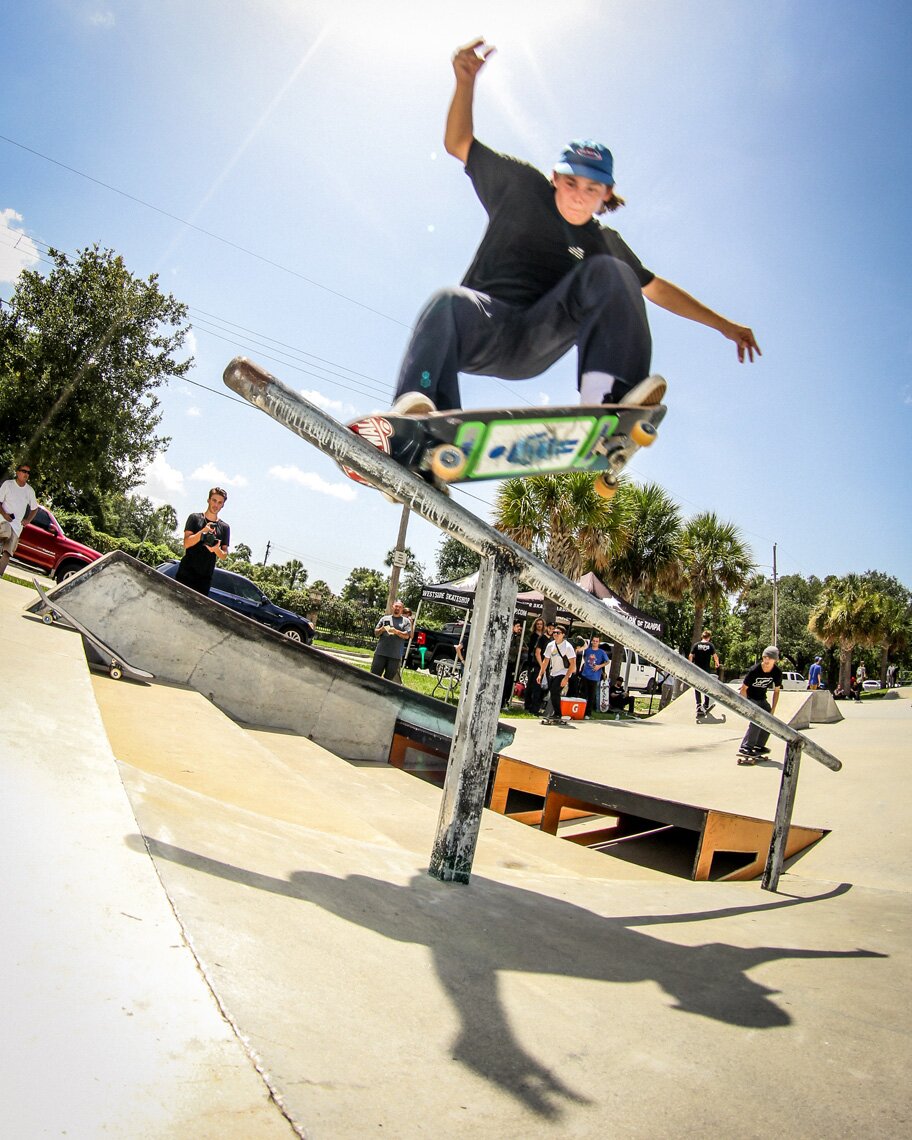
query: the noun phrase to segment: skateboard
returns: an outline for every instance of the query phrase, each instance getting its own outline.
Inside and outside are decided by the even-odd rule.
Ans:
[[[85,643],[92,648],[99,662],[106,667],[111,678],[116,680],[122,677],[138,681],[150,681],[154,679],[153,674],[133,666],[95,634],[84,626],[56,601],[49,598],[37,580],[33,578],[33,583],[42,604],[42,621],[49,625],[60,619],[81,634]]]
[[[609,499],[617,491],[619,474],[636,450],[651,445],[657,437],[657,427],[667,411],[664,405],[651,406],[609,405],[498,409],[440,412],[417,416],[399,416],[377,413],[348,424],[349,429],[441,489],[452,483],[584,471],[596,474],[595,491]],[[355,471],[343,467],[349,478],[366,483]]]

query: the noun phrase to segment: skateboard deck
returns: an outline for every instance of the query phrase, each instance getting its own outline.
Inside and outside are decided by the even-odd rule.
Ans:
[[[51,624],[58,619],[63,621],[81,634],[84,640],[94,651],[99,663],[106,667],[110,676],[115,680],[124,677],[131,680],[150,681],[154,679],[153,674],[133,666],[105,642],[76,619],[62,606],[48,596],[37,580],[33,578],[33,583],[43,607],[42,620],[45,624]]]
[[[618,476],[635,451],[654,442],[657,427],[666,414],[666,406],[598,405],[437,412],[421,416],[398,416],[378,412],[346,425],[393,459],[438,485],[461,482],[583,471],[599,475],[595,489],[607,498],[617,489]],[[348,476],[361,483],[367,482],[349,468],[343,468]]]

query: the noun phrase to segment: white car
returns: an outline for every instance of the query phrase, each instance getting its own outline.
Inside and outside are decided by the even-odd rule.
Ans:
[[[878,690],[882,688],[880,680],[874,679],[866,679],[862,684],[863,690]]]
[[[797,672],[787,671],[782,671],[782,691],[801,691],[807,689],[807,679],[801,674]]]

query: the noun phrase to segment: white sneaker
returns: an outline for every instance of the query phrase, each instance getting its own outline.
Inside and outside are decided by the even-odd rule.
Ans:
[[[637,384],[618,401],[618,404],[648,407],[657,405],[661,403],[667,389],[667,383],[663,377],[653,374]]]
[[[400,416],[420,416],[438,411],[433,402],[426,396],[419,392],[411,391],[402,394],[393,404],[389,411],[389,415]]]

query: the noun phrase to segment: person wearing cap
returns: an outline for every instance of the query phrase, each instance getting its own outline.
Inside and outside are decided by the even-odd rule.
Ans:
[[[13,478],[5,480],[0,486],[0,579],[5,574],[9,561],[16,549],[24,526],[32,520],[38,510],[38,503],[34,491],[29,484],[31,469],[29,462],[19,463]]]
[[[574,140],[563,150],[550,178],[527,163],[492,150],[475,138],[473,116],[475,82],[494,49],[481,38],[457,50],[452,60],[457,83],[447,116],[444,140],[446,151],[461,161],[488,216],[487,229],[460,286],[438,291],[421,312],[402,362],[392,413],[406,415],[461,408],[458,372],[520,380],[540,375],[576,344],[578,351],[578,387],[582,403],[658,404],[667,387],[663,378],[650,376],[651,338],[643,296],[666,310],[713,328],[735,343],[740,361],[761,353],[751,329],[729,320],[644,266],[618,233],[595,219],[625,204],[615,190],[613,157],[607,146],[591,140]]]
[[[689,654],[689,660],[707,673],[712,673],[714,669],[718,670],[720,663],[717,651],[711,639],[711,631],[704,629],[701,636],[701,640],[693,645]],[[704,718],[714,706],[715,702],[710,699],[708,695],[701,692],[698,688],[694,688],[696,703],[696,716],[698,720]]]
[[[778,664],[780,655],[777,646],[767,646],[764,650],[761,660],[746,673],[739,694],[774,715],[777,706],[782,684],[782,674]],[[738,764],[754,764],[759,757],[770,753],[766,746],[770,733],[754,723],[750,723],[740,746],[738,754]],[[766,695],[772,691],[772,704],[768,703]]]
[[[808,690],[818,690],[820,687],[822,674],[821,657],[817,656],[814,661],[809,670]]]

